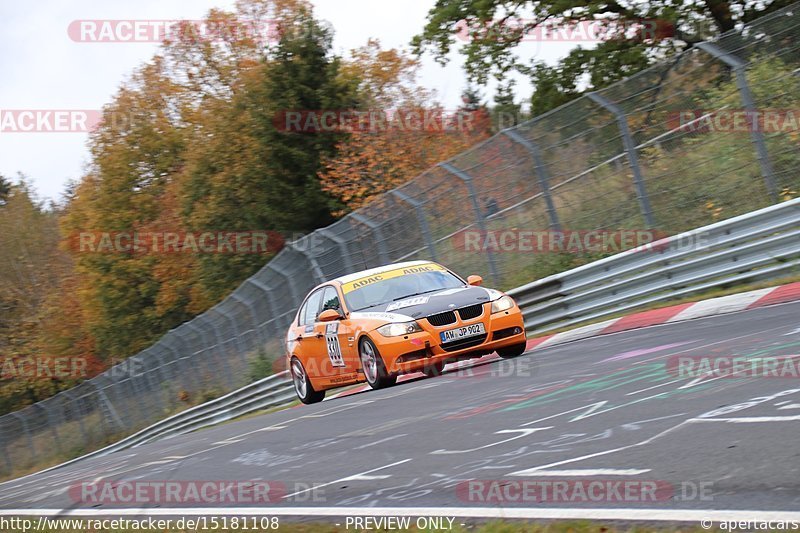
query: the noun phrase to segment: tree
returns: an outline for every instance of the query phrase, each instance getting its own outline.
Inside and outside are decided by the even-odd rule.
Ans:
[[[537,92],[532,101],[534,111],[539,113],[567,101],[585,89],[599,89],[691,46],[695,43],[792,3],[788,0],[779,0],[755,3],[744,0],[705,0],[698,2],[663,0],[641,3],[555,1],[549,0],[438,0],[430,11],[423,31],[412,40],[414,50],[419,54],[431,49],[437,61],[444,64],[459,35],[468,38],[461,51],[466,57],[465,67],[469,79],[484,85],[490,75],[502,81],[511,73],[517,71],[530,76]],[[547,66],[540,62],[524,65],[513,52],[532,31],[540,31],[551,25],[566,27],[587,21],[602,24],[605,29],[603,42],[593,49],[577,48],[555,66]],[[585,78],[589,83],[580,85]]]
[[[419,63],[399,49],[381,50],[378,40],[371,40],[366,46],[352,51],[342,70],[358,84],[359,97],[363,107],[387,118],[385,128],[375,114],[370,116],[369,127],[357,127],[339,142],[335,154],[324,160],[324,167],[319,174],[323,190],[335,197],[343,207],[334,214],[340,215],[363,206],[376,196],[405,183],[429,168],[460,153],[488,136],[491,128],[488,110],[481,102],[477,90],[464,92],[463,103],[454,113],[445,112],[433,99],[431,94],[416,84]],[[433,119],[427,128],[415,122],[416,117],[428,117]]]
[[[512,79],[501,85],[498,89],[494,97],[494,106],[491,111],[492,121],[496,129],[500,130],[514,126],[521,122],[521,104],[515,103],[514,90],[514,83]]]

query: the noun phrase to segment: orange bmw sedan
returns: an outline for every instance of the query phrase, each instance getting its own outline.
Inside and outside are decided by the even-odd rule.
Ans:
[[[287,361],[298,398],[308,404],[322,401],[326,390],[366,381],[374,390],[393,385],[399,375],[421,371],[428,375],[439,375],[448,362],[482,356],[494,352],[507,359],[524,354],[526,342],[522,313],[513,298],[499,291],[481,287],[481,276],[470,276],[466,281],[444,266],[428,261],[416,261],[388,265],[347,275],[319,285],[307,295],[289,329],[286,337]]]

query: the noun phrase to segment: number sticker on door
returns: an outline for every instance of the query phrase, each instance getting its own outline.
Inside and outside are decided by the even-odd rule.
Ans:
[[[325,336],[327,352],[333,367],[343,367],[345,366],[342,355],[338,334],[338,330],[339,322],[333,322],[326,325],[326,332]]]

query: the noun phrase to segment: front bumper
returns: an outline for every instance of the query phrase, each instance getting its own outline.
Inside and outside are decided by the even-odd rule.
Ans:
[[[526,341],[522,314],[517,305],[507,310],[492,314],[490,310],[491,304],[485,303],[482,315],[474,319],[462,321],[457,314],[455,323],[437,327],[432,325],[424,318],[417,320],[424,331],[404,336],[394,337],[385,337],[375,331],[371,336],[377,345],[388,372],[392,374],[401,374],[417,372],[426,367],[442,362],[448,362],[485,355],[502,348],[518,345]],[[486,333],[480,336],[466,338],[461,341],[448,343],[443,345],[440,339],[440,332],[482,322]]]

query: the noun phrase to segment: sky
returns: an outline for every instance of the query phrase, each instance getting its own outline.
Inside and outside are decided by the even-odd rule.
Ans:
[[[75,110],[97,111],[110,101],[120,86],[136,68],[151,58],[158,50],[158,43],[76,42],[68,32],[71,22],[83,20],[200,20],[212,7],[233,10],[234,0],[139,0],[135,2],[116,0],[40,0],[31,2],[0,1],[0,111],[21,121],[20,111],[54,111],[48,118],[55,121],[56,111]],[[86,132],[29,132],[11,131],[0,123],[0,174],[14,179],[19,171],[28,177],[41,199],[59,199],[68,180],[80,178],[89,160]],[[384,47],[408,48],[411,38],[423,29],[428,12],[436,0],[312,0],[316,16],[331,23],[335,31],[334,52],[343,55],[366,43],[369,38],[378,38]],[[448,66],[440,67],[430,55],[423,56],[419,84],[436,91],[437,98],[448,110],[457,107],[466,84],[461,55],[454,51]],[[535,57],[550,63],[565,55],[571,47],[563,43],[530,43],[522,44],[519,51],[522,58]],[[526,101],[533,90],[525,79],[518,78],[518,101]],[[483,90],[485,100],[492,99],[492,86]]]

